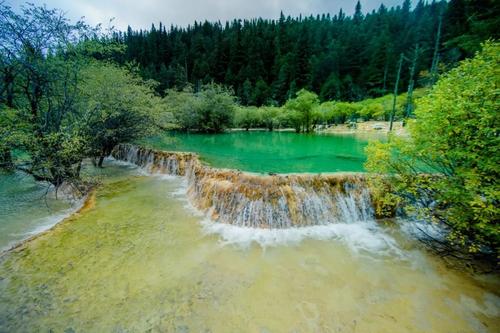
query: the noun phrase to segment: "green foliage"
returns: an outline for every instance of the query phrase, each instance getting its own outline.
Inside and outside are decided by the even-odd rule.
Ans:
[[[449,38],[445,43],[446,47],[458,49],[463,54],[471,56],[480,49],[481,43],[489,38],[500,39],[500,33],[498,29],[500,22],[500,7],[495,0],[472,1],[456,0],[452,0],[449,4],[445,16],[444,26]]]
[[[1,132],[3,141],[7,149],[17,148],[26,151],[31,158],[28,165],[19,166],[40,180],[46,180],[56,186],[61,185],[65,180],[78,178],[79,163],[83,157],[82,137],[78,127],[73,120],[76,116],[77,87],[79,82],[79,71],[87,64],[87,59],[81,56],[74,45],[81,37],[96,33],[81,22],[71,25],[59,11],[31,5],[24,6],[19,14],[14,13],[8,6],[0,3],[0,43],[2,47],[0,58],[1,79],[7,89],[2,91],[0,122],[7,123],[7,130]],[[7,92],[5,100],[3,93]]]
[[[344,123],[348,120],[354,121],[357,119],[359,111],[361,108],[358,104],[354,103],[344,102],[338,102],[333,101],[329,102],[322,103],[320,109],[322,113],[322,118],[325,122],[330,123],[340,124]]]
[[[48,181],[57,187],[67,181],[73,182],[78,180],[82,160],[85,156],[86,148],[86,139],[76,130],[65,129],[65,131],[51,132],[35,140],[29,141],[30,135],[26,139],[26,144],[22,147],[28,151],[31,159],[31,163],[29,173],[33,175],[36,180]]]
[[[251,128],[258,128],[261,124],[261,114],[258,108],[254,107],[238,107],[235,112],[234,123],[235,127],[242,128],[248,130]]]
[[[288,100],[284,108],[288,112],[288,116],[290,120],[297,132],[311,132],[316,124],[321,119],[321,115],[318,111],[319,101],[319,97],[315,93],[302,89],[297,94],[296,98]]]
[[[172,119],[172,128],[175,129],[181,128],[186,129],[194,128],[196,119],[195,110],[195,103],[194,94],[191,86],[186,86],[183,90],[179,91],[174,89],[167,90],[166,94],[162,102],[163,106],[163,110],[162,114],[164,119]]]
[[[388,120],[392,109],[393,95],[389,94],[378,98],[371,98],[356,102],[346,102],[328,101],[321,104],[319,108],[322,120],[330,124],[342,124],[348,121],[357,121],[358,119],[367,120],[379,120],[381,121]],[[407,94],[403,93],[396,98],[396,118],[403,119],[407,100]],[[414,98],[422,97],[427,93],[427,89],[421,88],[415,90],[413,94]]]
[[[279,127],[286,122],[285,116],[283,112],[283,108],[270,106],[264,107],[259,108],[260,114],[261,125],[271,131],[274,129]]]
[[[7,108],[0,109],[0,167],[12,167],[12,160],[11,151],[16,145],[16,144],[20,138],[15,136],[18,131],[16,131],[16,111],[13,109]]]
[[[394,174],[391,178],[395,193],[405,205],[406,210],[428,220],[446,224],[450,228],[449,241],[472,252],[484,250],[484,246],[497,253],[500,249],[499,207],[500,189],[498,184],[500,159],[498,152],[500,141],[498,134],[500,123],[500,89],[500,43],[488,42],[473,59],[462,61],[460,65],[442,77],[428,95],[417,101],[416,120],[409,123],[411,139],[393,138],[387,143],[371,144],[367,150],[368,156],[367,169],[373,172]]]
[[[363,16],[364,9],[360,8],[354,16],[348,16],[342,13],[300,17],[281,16],[278,20],[257,19],[251,20],[234,20],[226,25],[215,22],[194,23],[187,28],[154,26],[148,31],[133,31],[130,27],[126,33],[113,37],[128,47],[125,57],[116,57],[121,61],[134,61],[138,63],[145,78],[159,81],[158,92],[163,93],[165,88],[183,88],[188,80],[191,84],[214,82],[232,87],[243,105],[267,105],[272,100],[281,106],[300,89],[307,89],[319,95],[321,101],[338,100],[354,102],[371,97],[383,96],[394,88],[399,54],[403,52],[410,58],[412,49],[417,44],[425,51],[419,57],[415,73],[431,69],[433,54],[440,15],[442,19],[443,32],[439,45],[440,62],[447,68],[473,53],[482,41],[488,38],[498,38],[499,7],[494,0],[473,1],[469,0],[452,0],[448,1],[413,1],[413,6],[396,6],[389,9],[382,5],[375,11]],[[408,87],[410,73],[405,63],[401,75],[400,87]],[[417,84],[426,84],[418,79]]]
[[[98,156],[102,159],[117,143],[130,141],[146,133],[157,112],[158,99],[152,95],[153,86],[127,71],[103,61],[116,56],[123,51],[123,46],[104,37],[98,28],[91,28],[80,22],[71,25],[61,12],[29,4],[23,6],[19,14],[15,13],[6,5],[0,2],[0,77],[2,85],[0,91],[0,162],[9,162],[11,150],[18,149],[28,156],[28,160],[11,162],[16,168],[24,170],[38,180],[47,181],[57,187],[66,182],[79,186],[81,162],[84,158]]]
[[[359,115],[364,119],[383,119],[385,112],[384,108],[383,107],[380,103],[367,103],[367,104],[363,106],[363,108],[359,111]]]
[[[389,120],[390,114],[392,110],[393,94],[389,94],[378,98],[364,100],[359,102],[358,104],[360,107],[359,116],[366,120],[372,119],[376,120],[380,120],[384,121]],[[403,117],[406,101],[406,92],[397,96],[396,101],[396,119],[400,119]]]
[[[100,157],[102,162],[102,158],[109,155],[115,144],[129,142],[151,133],[155,118],[159,113],[161,98],[154,96],[152,83],[144,81],[135,74],[115,65],[103,62],[99,63],[95,62],[80,71],[82,82],[79,86],[80,98],[78,108],[81,113],[81,129],[87,139],[87,145],[91,156]]]
[[[222,131],[233,124],[233,120],[236,104],[233,92],[221,86],[216,84],[209,84],[201,87],[200,91],[196,93],[193,92],[191,86],[180,92],[175,90],[169,90],[164,100],[166,110],[171,111],[179,127],[184,130],[191,130],[203,132],[210,132],[217,133]]]

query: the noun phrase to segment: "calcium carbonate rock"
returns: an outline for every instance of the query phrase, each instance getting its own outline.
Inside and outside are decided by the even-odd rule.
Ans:
[[[208,214],[214,221],[248,227],[269,228],[282,228],[345,222],[367,221],[373,219],[373,211],[364,175],[360,173],[312,174],[266,175],[214,168],[201,164],[197,154],[191,153],[157,151],[132,145],[119,145],[112,151],[112,156],[116,159],[132,163],[151,173],[185,176],[188,181],[188,196],[194,206]]]

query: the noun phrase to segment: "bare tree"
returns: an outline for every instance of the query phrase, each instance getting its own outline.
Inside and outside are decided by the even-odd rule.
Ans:
[[[414,110],[413,97],[413,93],[415,81],[415,74],[418,60],[419,56],[422,51],[418,43],[416,45],[413,52],[413,57],[412,57],[409,70],[410,70],[410,74],[407,95],[407,100],[405,116],[410,117]]]
[[[437,30],[435,43],[433,56],[431,68],[431,84],[434,84],[437,80],[438,69],[439,59],[439,48],[441,35],[442,25],[442,12],[439,16],[438,23],[438,28]]]
[[[397,72],[395,85],[394,90],[393,103],[392,110],[390,116],[390,124],[389,131],[392,131],[394,118],[395,116],[396,108],[396,104],[398,92],[398,88],[399,84],[401,71],[404,58],[404,54],[402,53],[401,52],[400,57],[400,58],[398,62],[398,68]]]

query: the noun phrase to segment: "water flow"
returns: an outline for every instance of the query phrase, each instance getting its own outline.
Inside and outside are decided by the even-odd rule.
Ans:
[[[188,184],[188,195],[194,206],[205,212],[215,221],[244,227],[263,228],[285,228],[302,226],[325,225],[335,223],[349,223],[373,221],[373,210],[363,176],[359,174],[299,175],[262,175],[212,168],[201,164],[196,154],[156,151],[131,145],[120,145],[113,152],[113,157],[140,166],[150,173],[186,176]]]
[[[192,215],[178,200],[186,198],[179,190],[188,179],[169,176],[140,177],[134,169],[107,165],[103,169],[114,177],[122,168],[130,173],[113,180],[106,178],[103,186],[98,189],[94,206],[72,217],[58,227],[0,258],[0,332],[343,332],[474,332],[495,333],[500,325],[500,303],[498,281],[481,277],[476,279],[450,269],[417,248],[387,242],[382,230],[372,230],[369,222],[320,225],[281,229],[246,228],[228,224],[208,222],[199,228],[200,218]],[[345,214],[353,219],[362,218],[358,196],[353,196],[355,203],[345,195]],[[236,241],[241,243],[252,239],[275,246],[262,247],[251,245],[243,248],[232,245]],[[213,228],[223,229],[224,235],[204,235],[199,231]],[[401,260],[393,246],[408,255],[410,260]]]

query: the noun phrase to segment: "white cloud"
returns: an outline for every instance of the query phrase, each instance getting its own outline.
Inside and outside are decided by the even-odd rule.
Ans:
[[[106,25],[111,18],[115,18],[113,24],[118,28],[124,30],[129,25],[135,29],[144,28],[149,28],[151,24],[161,22],[168,26],[173,25],[187,26],[195,21],[219,21],[223,22],[237,18],[253,18],[257,17],[270,18],[278,18],[281,11],[292,16],[327,13],[336,14],[341,7],[348,14],[353,12],[356,1],[352,0],[204,0],[85,0],[30,0],[38,5],[45,4],[51,8],[59,8],[65,11],[68,17],[75,20],[83,16],[88,23],[93,24],[102,23]],[[363,11],[370,11],[379,7],[382,2],[387,6],[402,4],[402,0],[361,0]],[[10,0],[6,1],[14,8],[25,2],[21,0]]]

